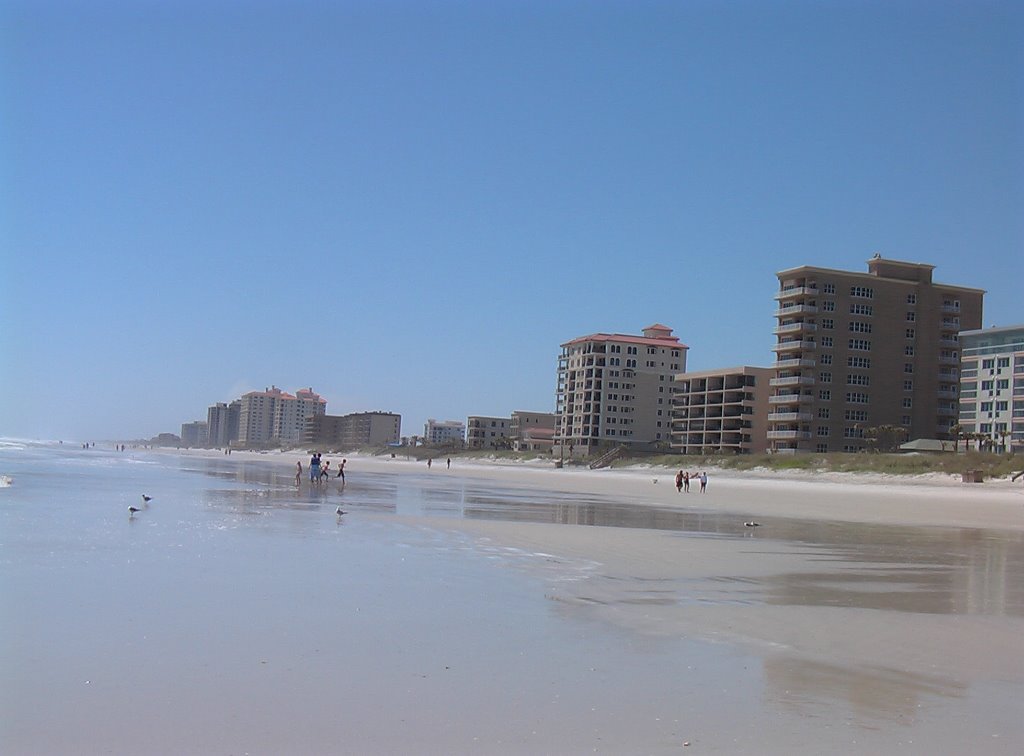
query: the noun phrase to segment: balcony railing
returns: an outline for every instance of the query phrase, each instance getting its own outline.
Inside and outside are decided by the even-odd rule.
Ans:
[[[812,413],[808,412],[777,412],[766,415],[769,422],[787,422],[810,421],[812,418]]]
[[[772,347],[772,351],[779,352],[792,351],[796,350],[805,351],[810,351],[816,349],[817,345],[815,341],[797,340],[778,342]]]
[[[787,376],[769,379],[769,385],[773,387],[779,387],[805,385],[814,385],[815,379],[809,376]]]
[[[775,430],[766,432],[768,440],[809,440],[811,437],[811,433],[807,431],[791,430]]]
[[[801,394],[787,394],[785,395],[779,395],[769,396],[768,399],[769,404],[793,404],[812,401],[812,397]]]
[[[806,358],[790,358],[788,359],[779,359],[775,362],[773,367],[780,369],[792,368],[811,367],[815,367],[816,363],[816,359]]]
[[[782,289],[773,298],[779,300],[802,296],[817,296],[819,289],[815,286],[793,286]]]
[[[812,332],[817,330],[817,325],[813,323],[801,322],[778,325],[773,329],[773,333],[777,335],[802,332]]]
[[[801,314],[814,314],[818,312],[818,307],[813,305],[803,304],[792,304],[782,306],[774,312],[774,317],[783,317]]]

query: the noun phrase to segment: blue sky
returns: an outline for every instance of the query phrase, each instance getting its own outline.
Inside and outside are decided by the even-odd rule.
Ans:
[[[985,325],[1024,323],[1020,294],[1024,258],[1024,5],[1016,2],[558,2],[34,2],[0,3],[0,435],[87,439],[147,437],[204,417],[207,405],[274,384],[288,390],[310,385],[327,399],[331,414],[379,409],[402,413],[404,433],[420,433],[424,419],[553,409],[558,344],[593,331],[636,332],[655,321],[667,324],[690,346],[688,368],[770,364],[776,271],[805,264],[863,271],[871,254],[935,264],[935,280],[986,289]]]

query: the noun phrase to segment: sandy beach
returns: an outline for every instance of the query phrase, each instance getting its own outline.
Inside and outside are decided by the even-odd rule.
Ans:
[[[5,501],[3,584],[8,608],[3,650],[5,724],[0,741],[8,753],[554,753],[962,753],[1017,753],[1024,745],[1020,701],[1024,682],[1024,489],[1000,481],[972,485],[935,477],[898,480],[850,475],[814,477],[709,471],[708,493],[677,494],[671,470],[600,470],[454,460],[452,465],[349,455],[346,484],[294,485],[295,463],[308,455],[165,451],[99,459],[102,489],[75,509],[34,508],[31,485],[45,501],[66,496],[51,485],[85,489],[70,461],[57,479],[17,475]],[[107,506],[122,488],[155,492],[153,506],[128,520]]]

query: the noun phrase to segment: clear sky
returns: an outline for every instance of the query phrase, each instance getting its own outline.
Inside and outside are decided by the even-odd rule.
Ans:
[[[0,20],[0,436],[88,439],[148,437],[206,416],[207,405],[274,384],[290,391],[309,385],[327,399],[330,414],[380,409],[402,413],[404,434],[421,433],[424,420],[553,410],[559,343],[599,330],[633,333],[656,321],[669,325],[690,346],[689,369],[770,364],[776,271],[804,264],[863,271],[871,254],[936,265],[935,280],[986,289],[985,326],[1024,323],[1024,3],[979,1],[583,1],[300,2],[63,2],[3,0]]]

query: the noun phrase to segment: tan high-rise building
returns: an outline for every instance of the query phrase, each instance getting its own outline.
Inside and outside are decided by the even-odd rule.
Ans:
[[[714,452],[730,452],[739,454],[760,453],[767,449],[767,427],[769,384],[775,373],[773,368],[744,366],[733,368],[676,374],[673,381],[672,448],[682,454],[696,454]]]
[[[244,444],[256,444],[272,442],[297,442],[301,440],[306,419],[309,415],[325,414],[326,401],[310,389],[299,389],[294,396],[273,386],[262,392],[249,392],[241,397],[239,415],[239,443]]]
[[[556,413],[558,417],[554,435],[554,445],[578,456],[587,456],[600,445],[639,445],[668,444],[671,430],[671,381],[674,374],[685,371],[687,347],[665,325],[655,324],[644,329],[641,335],[598,333],[576,338],[561,345],[556,394]]]
[[[867,274],[806,266],[778,272],[776,361],[770,401],[768,441],[775,452],[802,452],[859,451],[865,447],[864,430],[889,424],[903,429],[907,439],[950,439],[950,428],[956,423],[960,357],[958,331],[981,327],[984,290],[932,282],[933,266],[885,259],[876,254],[868,263]]]

